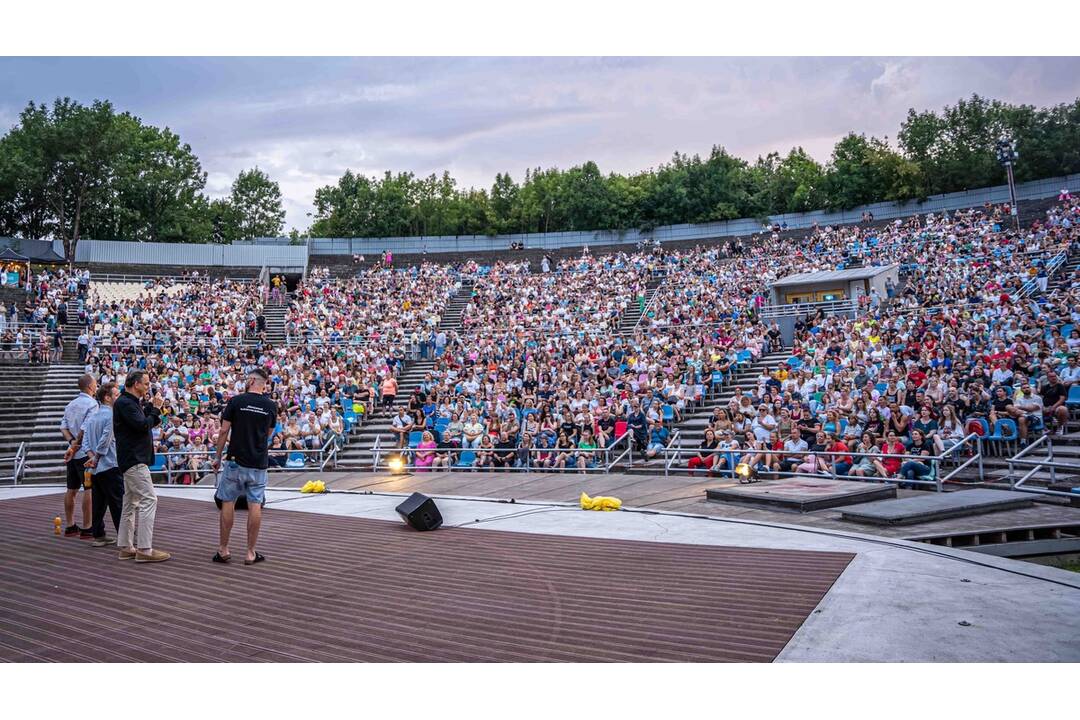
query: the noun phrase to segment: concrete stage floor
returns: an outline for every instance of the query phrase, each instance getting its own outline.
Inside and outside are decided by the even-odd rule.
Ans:
[[[463,649],[446,641],[462,618],[424,601],[424,587],[386,583],[364,597],[394,596],[400,609],[417,602],[439,616],[440,650],[430,659],[620,659],[767,660],[774,652],[776,661],[1080,661],[1080,577],[1067,571],[965,552],[846,531],[668,512],[585,512],[560,503],[525,500],[514,504],[476,499],[439,499],[448,529],[429,534],[413,533],[402,526],[393,509],[409,488],[392,487],[393,493],[302,495],[294,491],[271,490],[261,547],[271,559],[255,567],[213,565],[215,515],[210,488],[162,488],[157,546],[178,550],[177,557],[161,566],[134,566],[105,557],[85,542],[51,535],[52,508],[60,509],[60,487],[25,487],[0,490],[0,514],[8,518],[5,545],[10,549],[0,572],[6,602],[19,602],[22,585],[66,582],[81,553],[88,563],[130,585],[133,577],[162,578],[169,576],[221,586],[220,573],[242,588],[257,587],[256,577],[274,578],[291,599],[311,598],[311,615],[295,615],[269,597],[273,611],[256,608],[246,623],[264,630],[257,648],[232,648],[257,660],[310,659],[299,640],[328,614],[342,623],[353,617],[352,632],[377,637],[376,648],[399,647],[398,659],[417,659],[415,647],[400,639],[424,613],[411,613],[395,626],[381,621],[401,616],[391,607],[361,616],[351,598],[354,569],[371,565],[402,567],[425,554],[414,551],[426,544],[439,558],[420,565],[440,571],[439,583],[455,582],[454,566],[474,572],[478,558],[497,576],[507,568],[531,568],[536,587],[510,587],[500,581],[467,583],[456,589],[482,610],[485,597],[497,608],[510,601],[530,613],[544,602],[537,625],[517,624],[497,636],[481,633]],[[798,605],[783,613],[795,633],[778,647],[784,629],[756,625],[775,603],[771,589],[753,578],[791,565],[783,556],[768,556],[766,550],[803,551],[806,573],[820,560],[818,581],[807,575]],[[612,651],[600,631],[591,641],[540,647],[554,627],[567,639],[576,619],[590,618],[589,630],[603,631],[605,616],[620,628],[613,639],[632,629],[634,648]],[[607,577],[616,602],[600,608],[575,589],[575,583],[594,584],[596,576]],[[634,589],[638,571],[648,571],[641,590],[666,612],[629,619],[623,613],[639,610]],[[153,584],[143,594],[158,603],[153,632],[176,633],[169,623],[171,596],[154,597]],[[202,612],[211,627],[222,611],[204,598],[185,610],[191,628]],[[730,651],[741,631],[768,641],[741,655]],[[764,552],[749,564],[729,563],[734,547]],[[68,614],[67,624],[80,628],[82,615],[51,599],[52,612]],[[585,477],[558,476],[566,488],[575,498]],[[567,541],[574,538],[622,542],[582,546]],[[328,653],[342,659],[371,659],[361,652]],[[319,561],[325,544],[330,542],[332,563]],[[665,589],[664,573],[685,583]],[[123,629],[136,635],[141,629],[128,617]],[[808,599],[827,585],[825,596],[806,605]],[[275,646],[275,633],[294,641]],[[394,523],[349,523],[346,518]],[[410,478],[393,478],[392,483],[416,482]],[[840,575],[829,585],[828,572]]]
[[[576,503],[582,490],[590,495],[612,495],[621,499],[626,507],[640,508],[789,524],[858,532],[897,538],[927,537],[952,533],[978,532],[988,528],[1052,525],[1080,525],[1080,507],[1039,503],[1033,507],[1002,511],[986,515],[956,518],[902,526],[870,528],[842,519],[843,507],[801,513],[779,509],[706,501],[705,492],[709,488],[741,487],[731,479],[648,476],[617,474],[456,472],[420,473],[401,475],[365,472],[276,472],[270,475],[271,487],[298,489],[311,479],[322,479],[330,491],[409,493],[418,491],[431,496],[467,497]],[[897,497],[923,497],[927,492],[897,489]]]

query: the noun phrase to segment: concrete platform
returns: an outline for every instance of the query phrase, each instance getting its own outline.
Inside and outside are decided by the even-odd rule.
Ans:
[[[812,476],[803,476],[709,489],[705,493],[708,500],[746,504],[802,513],[831,508],[859,504],[896,497],[896,487],[891,484],[882,484],[854,481],[837,480]]]
[[[945,493],[928,493],[922,496],[868,503],[848,508],[842,512],[842,518],[849,521],[879,525],[908,525],[964,516],[979,515],[1004,510],[1029,507],[1033,504],[1033,499],[1010,491],[983,489],[973,489],[961,492]]]

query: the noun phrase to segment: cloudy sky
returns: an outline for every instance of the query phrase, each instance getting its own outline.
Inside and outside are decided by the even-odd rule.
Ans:
[[[86,102],[105,97],[151,124],[169,126],[191,145],[208,173],[208,193],[223,196],[238,171],[258,165],[280,183],[286,202],[288,227],[306,228],[315,188],[334,182],[347,169],[366,174],[406,170],[422,175],[447,169],[465,185],[490,186],[495,173],[508,171],[520,182],[526,167],[567,167],[592,158],[606,171],[633,172],[668,160],[673,152],[706,153],[716,143],[749,160],[763,153],[799,145],[824,162],[837,138],[852,130],[893,138],[909,107],[938,109],[974,93],[1017,103],[1054,104],[1080,98],[1080,59],[1072,58],[404,58],[89,58],[0,58],[0,127],[8,129],[25,103],[67,96]]]

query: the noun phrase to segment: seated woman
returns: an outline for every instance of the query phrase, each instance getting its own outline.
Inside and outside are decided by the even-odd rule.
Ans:
[[[925,462],[909,460],[902,464],[900,471],[901,476],[908,480],[916,480],[924,476],[929,476],[933,471],[929,461]],[[922,430],[912,429],[912,443],[908,454],[930,457],[933,453],[933,442],[924,436]],[[916,485],[912,484],[910,488],[915,489]]]
[[[460,447],[464,425],[459,414],[455,412],[451,417],[451,421],[443,431],[440,445],[444,447]]]
[[[581,433],[581,438],[578,444],[578,451],[576,461],[579,470],[596,467],[597,458],[595,452],[598,446],[592,431],[589,427],[584,427]]]
[[[565,469],[568,464],[576,464],[576,454],[574,451],[574,445],[565,432],[560,432],[555,445],[555,451],[549,467],[557,469]]]
[[[829,474],[829,462],[827,457],[819,454],[827,451],[828,443],[827,437],[824,431],[819,430],[816,434],[815,441],[809,448],[810,452],[805,457],[802,463],[795,467],[796,472],[806,474],[816,474],[820,473],[825,474]]]
[[[430,470],[436,458],[436,449],[437,445],[431,432],[426,430],[422,434],[421,442],[417,445],[413,463],[418,471],[426,472]]]
[[[856,477],[867,477],[884,476],[886,472],[879,458],[862,456],[855,457],[855,462],[847,474]],[[873,435],[868,432],[864,432],[855,447],[857,453],[877,454],[881,452],[880,448],[875,444]]]
[[[491,436],[485,433],[481,437],[479,446],[476,450],[476,460],[473,467],[481,468],[492,467],[494,459],[494,445],[491,439]]]
[[[739,462],[746,464],[758,471],[763,471],[767,469],[767,460],[769,447],[767,441],[765,441],[754,438],[750,443],[746,453],[739,458]]]
[[[712,428],[706,428],[703,440],[699,447],[696,455],[689,460],[688,464],[688,468],[692,473],[696,473],[702,467],[710,472],[716,460],[715,452],[719,444],[715,433]]]
[[[734,471],[742,446],[739,441],[737,435],[723,436],[718,445],[718,451],[716,456],[716,460],[710,470],[710,475],[722,473],[726,471],[730,477],[734,477]]]
[[[890,431],[887,436],[887,440],[882,449],[882,452],[887,455],[902,455],[906,453],[906,449],[896,432]],[[885,457],[880,462],[879,474],[883,477],[888,478],[896,477],[900,471],[902,463],[901,458],[893,458]],[[883,469],[884,473],[880,474]]]

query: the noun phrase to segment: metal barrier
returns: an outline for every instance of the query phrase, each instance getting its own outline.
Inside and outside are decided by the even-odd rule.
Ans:
[[[1008,461],[1010,486],[1012,490],[1076,499],[1080,497],[1080,493],[1060,491],[1025,485],[1036,473],[1046,468],[1049,470],[1051,484],[1056,482],[1058,470],[1067,470],[1076,473],[1080,473],[1080,464],[1063,462],[1054,459],[1053,442],[1052,436],[1048,433],[1031,444]],[[1047,453],[1045,457],[1036,459],[1027,457],[1031,452],[1045,445]],[[1015,465],[1031,468],[1017,480]]]
[[[212,469],[212,463],[216,450],[211,447],[204,451],[167,451],[155,454],[165,457],[165,463],[161,468],[151,467],[150,471],[152,475],[166,475],[166,484],[174,484],[173,476],[188,474],[200,476],[192,480],[192,484],[196,484],[209,475],[215,475],[215,487],[217,483],[218,472]],[[316,463],[320,472],[325,471],[327,465],[336,466],[338,450],[335,439],[331,436],[322,447],[314,449],[295,449],[284,451],[288,454],[300,453],[306,456],[316,456]],[[176,457],[190,457],[192,456],[202,456],[207,458],[208,468],[172,468],[170,459]],[[271,463],[267,468],[267,472],[278,472],[314,469],[315,465],[310,466],[305,462],[304,467],[277,466]]]
[[[25,442],[21,442],[14,456],[4,457],[0,457],[0,464],[6,464],[10,462],[12,465],[12,472],[11,476],[1,476],[0,480],[11,480],[14,485],[18,485],[24,474],[27,452]]]
[[[610,472],[612,467],[631,449],[632,443],[613,460],[612,453],[620,442],[628,437],[629,431],[606,447],[599,447],[593,450],[575,448],[515,448],[511,451],[516,456],[511,465],[497,467],[493,465],[478,466],[474,463],[466,466],[455,464],[455,456],[459,457],[464,452],[498,452],[497,448],[473,448],[458,446],[439,446],[425,450],[448,455],[448,470],[488,470],[498,472],[572,472],[602,474]],[[417,465],[414,458],[420,449],[415,447],[385,448],[381,446],[382,436],[378,436],[373,448],[354,451],[359,456],[372,458],[371,466],[360,469],[375,472],[386,470],[393,472],[432,471],[432,465]],[[592,466],[579,467],[575,464],[558,467],[535,464],[528,461],[523,465],[517,465],[517,455],[523,452],[530,458],[535,455],[547,455],[555,458],[561,454],[578,455],[588,454],[591,458]]]
[[[979,469],[979,480],[983,480],[981,438],[973,433],[938,455],[933,456],[902,454],[818,451],[752,450],[745,449],[731,450],[718,449],[711,452],[715,456],[730,456],[734,462],[723,473],[735,476],[737,467],[745,456],[763,455],[784,458],[803,458],[814,456],[816,469],[817,459],[844,457],[915,461],[930,467],[932,477],[928,479],[896,477],[869,476],[865,477],[848,474],[841,475],[836,472],[835,462],[826,462],[827,472],[818,469],[812,472],[766,470],[770,475],[780,477],[786,476],[827,475],[835,480],[844,479],[872,482],[891,482],[930,486],[937,492],[942,492],[944,484],[950,482],[957,473],[977,462]],[[946,475],[942,474],[942,465],[955,460],[964,447],[972,447],[973,455]],[[670,458],[673,454],[677,460],[685,451],[681,446],[675,447],[670,446],[664,450],[665,460],[665,476],[669,473],[672,463]]]

